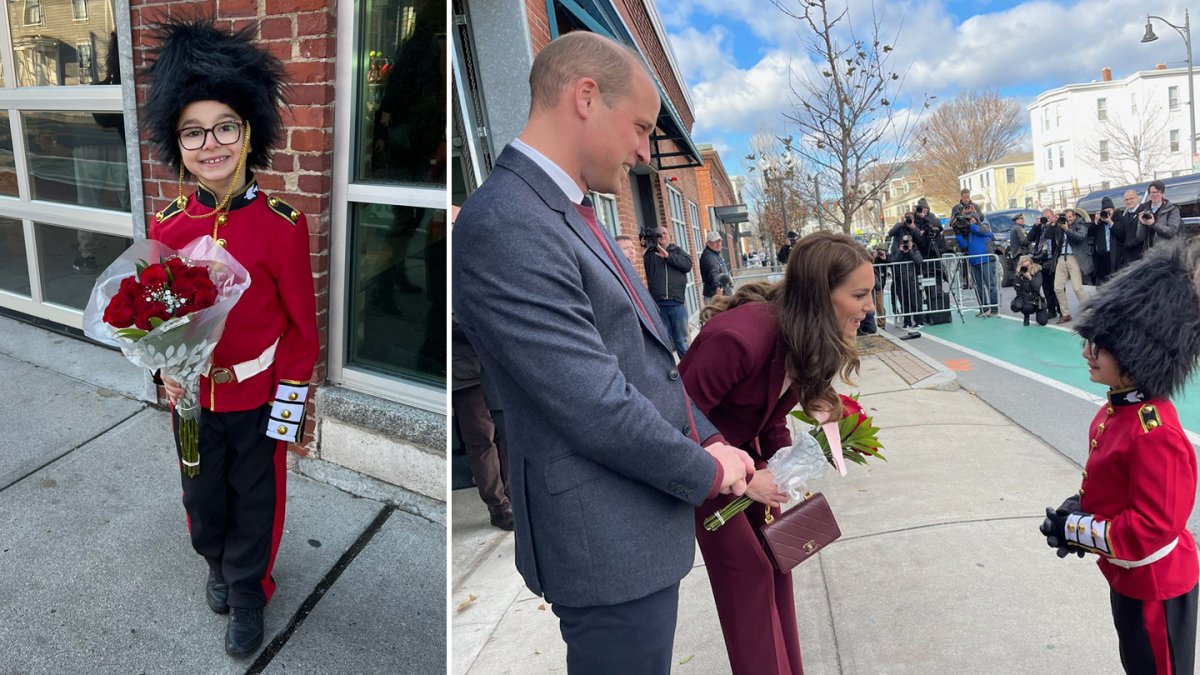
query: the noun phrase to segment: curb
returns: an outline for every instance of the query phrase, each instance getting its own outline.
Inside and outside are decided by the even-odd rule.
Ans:
[[[957,391],[961,389],[959,379],[956,373],[937,361],[920,351],[910,346],[903,340],[889,332],[888,328],[877,330],[876,335],[882,335],[899,348],[932,369],[935,373],[910,385],[911,389],[930,389],[940,391]]]

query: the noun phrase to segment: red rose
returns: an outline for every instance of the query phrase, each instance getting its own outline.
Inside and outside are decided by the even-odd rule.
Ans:
[[[191,311],[198,311],[213,306],[217,298],[217,289],[210,283],[206,285],[198,284],[192,301],[193,306]]]
[[[201,265],[199,265],[188,267],[185,273],[187,277],[194,280],[199,279],[209,279],[208,268]]]
[[[130,276],[121,280],[119,294],[126,296],[131,301],[135,298],[144,295],[144,289],[134,276]]]
[[[841,402],[843,412],[842,417],[844,418],[856,414],[863,415],[863,410],[860,404],[854,399],[844,395],[839,394],[839,398]]]
[[[165,264],[170,272],[173,281],[176,281],[186,274],[188,267],[186,263],[181,259],[177,257],[173,257],[168,259]]]
[[[131,298],[119,293],[111,299],[103,314],[103,322],[116,328],[126,328],[133,324],[135,316],[134,302]]]
[[[163,286],[167,283],[167,269],[164,265],[155,263],[144,268],[139,276],[142,285],[149,289],[159,288]]]
[[[137,328],[148,331],[154,329],[149,319],[156,318],[163,320],[169,319],[170,315],[165,304],[157,301],[152,301],[146,304],[144,308],[138,310],[136,315],[135,324]]]
[[[171,287],[172,292],[177,296],[181,298],[185,298],[191,301],[196,291],[196,281],[185,276],[180,277],[176,277]]]

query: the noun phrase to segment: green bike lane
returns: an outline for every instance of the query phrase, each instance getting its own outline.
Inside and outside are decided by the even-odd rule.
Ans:
[[[1020,321],[1005,317],[977,318],[968,313],[962,322],[954,312],[954,320],[947,324],[924,326],[922,334],[990,358],[995,364],[1013,366],[1103,400],[1107,387],[1090,381],[1082,353],[1082,339],[1074,332],[1051,326],[1023,326]],[[1183,426],[1193,434],[1193,442],[1200,433],[1200,380],[1194,377],[1181,393],[1172,398]],[[951,369],[968,366],[951,362],[946,364]]]

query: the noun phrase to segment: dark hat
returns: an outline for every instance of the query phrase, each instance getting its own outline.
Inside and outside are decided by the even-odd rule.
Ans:
[[[786,235],[787,239],[794,241],[800,238],[800,236],[797,232],[793,231],[789,231]]]
[[[212,17],[189,20],[171,19],[153,26],[158,45],[152,51],[153,60],[145,71],[152,81],[142,114],[142,123],[161,158],[175,168],[179,168],[181,159],[176,136],[176,126],[180,114],[186,106],[195,101],[214,100],[226,104],[251,125],[251,145],[247,157],[247,167],[264,168],[268,166],[270,151],[280,142],[283,132],[278,106],[283,102],[284,66],[276,57],[254,46],[253,39],[257,26],[252,24],[233,34],[216,30]]]
[[[1171,396],[1183,386],[1200,358],[1200,294],[1196,288],[1200,249],[1175,241],[1157,244],[1140,260],[1109,279],[1085,305],[1075,329],[1079,335],[1112,353],[1124,374],[1131,378],[1143,393],[1151,397]]]
[[[1024,220],[1025,216],[1024,213],[1019,212],[1015,215],[1012,218],[1013,221],[1022,220]]]
[[[1102,198],[1101,205],[1101,210],[1108,209],[1115,209],[1113,201],[1110,197],[1106,196]]]

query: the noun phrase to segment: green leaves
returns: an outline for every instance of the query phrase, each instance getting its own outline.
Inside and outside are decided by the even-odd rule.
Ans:
[[[147,335],[148,331],[132,327],[115,330],[114,332],[114,336],[121,339],[127,339],[133,341],[138,341]]]

